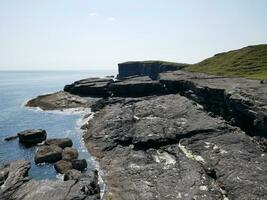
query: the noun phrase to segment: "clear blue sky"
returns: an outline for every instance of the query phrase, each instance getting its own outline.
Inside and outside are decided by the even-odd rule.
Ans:
[[[122,61],[155,59],[191,63],[197,62],[216,53],[254,44],[267,43],[267,0],[0,0],[0,70],[31,69],[41,70],[62,69],[115,69],[118,63]]]

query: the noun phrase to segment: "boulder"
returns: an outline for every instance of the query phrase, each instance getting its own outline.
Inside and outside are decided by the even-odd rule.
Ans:
[[[66,147],[63,151],[62,155],[62,159],[65,160],[73,160],[78,158],[78,153],[77,149],[72,148],[68,147]]]
[[[73,143],[71,139],[69,138],[52,138],[54,139],[49,139],[45,141],[45,144],[48,145],[55,145],[61,147],[61,148],[72,147]]]
[[[35,144],[43,142],[45,139],[46,141],[47,134],[45,130],[39,129],[30,129],[18,133],[19,141],[22,143],[30,145],[35,145]]]
[[[109,84],[113,82],[113,79],[109,78],[87,78],[89,79],[85,79],[77,81],[70,85],[66,85],[64,88],[64,91],[74,94],[77,94],[83,96],[105,97],[108,96],[108,92],[107,88]]]
[[[153,95],[161,93],[162,89],[162,88],[161,84],[157,81],[152,80],[150,77],[146,76],[138,77],[140,76],[134,76],[136,77],[132,77],[118,81],[117,81],[109,85],[109,90],[112,94],[113,96],[122,97],[137,97]]]
[[[35,157],[35,161],[38,165],[38,163],[42,163],[46,162],[51,163],[56,162],[62,159],[62,148],[58,147],[60,146],[53,145],[49,145],[51,146],[42,146],[38,148]]]
[[[72,169],[72,163],[68,161],[64,160],[59,160],[61,161],[56,162],[54,166],[55,170],[59,173],[63,174],[67,172],[67,171]]]
[[[73,180],[78,180],[82,175],[82,173],[80,171],[73,169],[69,170],[64,174],[64,181]]]
[[[74,159],[76,160],[72,160],[72,164],[73,168],[74,169],[81,171],[84,171],[87,167],[87,161],[84,159],[78,160],[80,159]]]

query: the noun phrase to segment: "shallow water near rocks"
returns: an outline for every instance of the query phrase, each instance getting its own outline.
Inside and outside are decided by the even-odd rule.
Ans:
[[[26,129],[37,128],[45,129],[48,134],[48,138],[59,137],[70,137],[74,143],[73,147],[78,149],[80,158],[85,158],[88,162],[88,168],[94,168],[92,160],[89,154],[83,144],[82,139],[82,131],[79,129],[82,121],[81,118],[85,112],[78,112],[74,110],[68,110],[65,112],[54,111],[45,112],[38,109],[30,109],[23,106],[26,101],[39,95],[58,91],[63,89],[64,85],[71,83],[76,80],[91,77],[111,75],[116,73],[113,71],[57,71],[45,71],[40,72],[32,71],[0,71],[0,164],[7,163],[10,161],[20,159],[25,159],[31,162],[31,168],[29,172],[30,176],[36,179],[56,179],[58,176],[52,164],[35,165],[34,158],[36,147],[27,148],[18,142],[18,139],[7,142],[3,138],[14,135],[18,132]]]

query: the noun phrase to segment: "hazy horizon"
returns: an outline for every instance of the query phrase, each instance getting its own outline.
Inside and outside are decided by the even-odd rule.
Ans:
[[[107,2],[102,0],[64,0],[53,1],[29,0],[23,1],[11,0],[9,1],[0,1],[0,20],[1,24],[0,33],[0,70],[10,71],[19,70],[55,71],[74,70],[116,70],[119,62],[140,60],[161,60],[185,63],[196,63],[215,54],[248,46],[267,43],[267,31],[266,27],[267,15],[266,11],[267,1],[263,0],[238,0],[234,1],[230,0],[221,1],[205,0],[201,1],[193,0],[184,1],[180,0],[159,1],[151,0],[145,0],[141,2],[117,0]]]

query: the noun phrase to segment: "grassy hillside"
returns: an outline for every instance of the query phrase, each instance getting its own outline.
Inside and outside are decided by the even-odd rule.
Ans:
[[[192,71],[210,73],[208,74],[222,75],[236,77],[243,77],[253,79],[267,79],[267,44],[263,44],[265,45],[260,45],[250,46],[237,50],[227,52],[218,54],[199,63],[188,66],[186,69]]]

